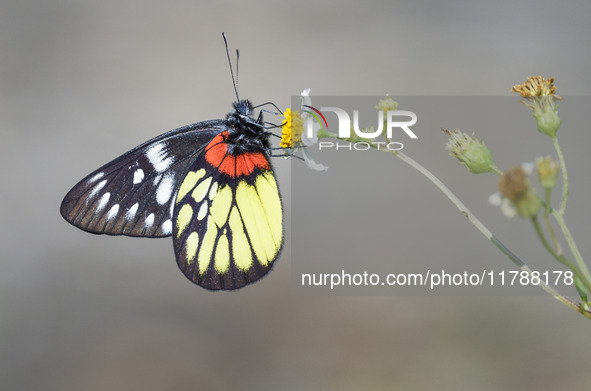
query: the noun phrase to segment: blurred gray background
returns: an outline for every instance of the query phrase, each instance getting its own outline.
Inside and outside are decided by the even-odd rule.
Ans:
[[[305,87],[318,95],[509,95],[509,87],[536,73],[556,77],[561,96],[591,95],[590,10],[588,1],[437,2],[415,1],[378,2],[302,1],[285,4],[266,2],[126,1],[5,1],[0,1],[0,111],[2,192],[0,238],[0,381],[6,390],[160,390],[165,389],[256,390],[409,390],[588,389],[591,379],[588,369],[590,322],[548,297],[322,297],[291,294],[291,241],[271,274],[261,282],[237,292],[211,293],[191,284],[176,268],[171,241],[104,237],[87,234],[65,223],[58,213],[62,197],[84,175],[148,138],[184,124],[225,116],[234,98],[220,32],[228,32],[231,48],[241,48],[240,95],[259,103],[271,100],[283,108]],[[405,184],[392,198],[415,212],[391,242],[407,246],[405,257],[435,256],[441,264],[456,258],[510,265],[430,184],[397,162],[381,158]],[[492,178],[471,177],[442,151],[426,153],[418,143],[411,151],[443,178],[499,237],[532,264],[544,258],[526,221],[508,221],[485,201],[495,187]],[[560,135],[572,175],[572,191],[567,218],[584,254],[590,254],[589,231],[588,129],[569,126],[565,117]],[[536,135],[533,126],[527,130],[499,126],[498,133],[482,134],[503,168],[551,151],[549,142]],[[275,163],[286,206],[291,204],[290,161],[277,158]],[[444,139],[436,128],[431,135],[420,135],[425,142],[443,144]],[[462,116],[441,126],[463,128]],[[311,206],[326,214],[323,204],[320,200]]]

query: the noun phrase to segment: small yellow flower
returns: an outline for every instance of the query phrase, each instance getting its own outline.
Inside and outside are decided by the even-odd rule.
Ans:
[[[536,76],[531,76],[522,84],[513,86],[512,91],[520,94],[523,98],[528,98],[544,96],[550,96],[560,98],[556,93],[556,88],[553,83],[555,79],[554,77],[546,79],[539,75]]]
[[[553,188],[556,184],[558,175],[559,164],[548,156],[544,158],[540,157],[536,160],[536,166],[539,179],[540,183],[544,188],[549,189]]]
[[[283,113],[285,120],[281,126],[282,130],[282,134],[280,144],[281,148],[287,149],[292,148],[292,136],[291,138],[292,130],[292,113],[290,108],[287,108],[285,112]]]
[[[327,167],[314,161],[307,150],[312,146],[318,143],[319,134],[318,127],[313,124],[309,115],[305,113],[302,116],[301,111],[293,111],[288,107],[284,113],[285,120],[282,125],[282,133],[280,146],[285,149],[286,156],[294,155],[297,151],[301,151],[303,159],[308,167],[316,171],[326,171]],[[307,89],[301,92],[302,106],[311,106],[310,89]],[[312,135],[304,131],[304,124],[306,121],[308,124],[307,128],[311,130]]]
[[[303,125],[303,119],[298,111],[292,111],[288,107],[284,113],[285,121],[282,126],[282,136],[280,144],[281,148],[289,149],[293,148],[293,145],[301,142],[301,136],[304,130]]]

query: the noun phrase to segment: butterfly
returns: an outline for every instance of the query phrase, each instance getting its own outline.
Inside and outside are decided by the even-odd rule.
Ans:
[[[268,132],[261,111],[255,120],[255,109],[250,101],[240,99],[234,82],[237,100],[233,105],[233,110],[223,119],[204,121],[182,127],[160,135],[134,148],[88,175],[72,188],[63,199],[60,210],[61,214],[68,222],[81,229],[96,234],[121,235],[152,238],[172,236],[174,250],[179,268],[189,280],[209,290],[235,290],[258,280],[268,273],[279,256],[283,245],[283,215],[281,197],[270,158],[272,154],[269,139],[272,133]],[[229,60],[226,37],[223,33]]]

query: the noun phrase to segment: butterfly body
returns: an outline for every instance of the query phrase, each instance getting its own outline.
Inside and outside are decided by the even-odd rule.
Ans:
[[[270,161],[269,133],[264,130],[262,115],[255,119],[253,105],[247,100],[239,100],[224,120],[204,121],[173,130],[140,145],[90,174],[71,189],[62,202],[61,214],[70,223],[84,230],[98,234],[156,237],[172,236],[178,266],[191,281],[211,290],[233,290],[258,280],[268,272],[279,255],[283,242],[282,209],[280,196]]]

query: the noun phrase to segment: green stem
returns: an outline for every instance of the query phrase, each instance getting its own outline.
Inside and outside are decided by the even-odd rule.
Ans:
[[[560,207],[558,210],[552,210],[552,214],[556,220],[560,228],[573,255],[575,261],[583,275],[580,279],[587,288],[591,282],[591,274],[577,246],[564,218],[569,192],[569,180],[564,157],[560,146],[557,137],[553,136],[552,140],[559,159],[563,180],[563,186],[562,197]]]
[[[586,304],[578,305],[567,298],[559,294],[554,289],[543,283],[540,283],[540,285],[545,291],[551,295],[557,300],[572,309],[589,319],[591,319],[591,312],[586,309]],[[514,258],[519,259],[514,254],[499,241],[496,237],[492,236],[491,240],[495,246],[512,259]],[[530,276],[532,271],[525,265],[520,269],[527,271]]]
[[[491,168],[492,172],[498,175],[498,176],[502,176],[503,174],[503,173],[497,166],[493,164],[490,168]]]
[[[563,178],[563,182],[562,197],[559,212],[563,215],[566,209],[569,192],[569,183],[567,171],[564,156],[558,141],[557,137],[552,137],[552,140],[559,159],[562,174]]]
[[[564,236],[577,264],[584,276],[584,280],[591,281],[591,275],[583,258],[566,223],[562,214],[558,211],[554,210],[552,213],[558,224],[561,229]]]
[[[381,151],[388,152],[397,157],[415,169],[433,183],[484,236],[490,241],[516,265],[522,270],[527,272],[531,276],[532,270],[493,235],[488,229],[460,200],[450,189],[433,174],[423,166],[402,152],[398,151],[387,151],[382,149]],[[538,285],[554,298],[587,318],[591,319],[591,312],[587,311],[561,294],[551,287],[542,282]],[[345,141],[350,141],[338,137],[338,135],[328,131],[324,131],[321,136],[319,132],[319,139],[324,138],[333,138]],[[370,146],[376,149],[378,147],[370,143]],[[502,174],[497,168],[498,173]]]
[[[531,269],[495,237],[484,225],[459,199],[454,193],[433,174],[428,170],[413,159],[399,151],[392,151],[390,152],[418,171],[433,183],[469,220],[476,228],[516,265],[521,269],[531,274]],[[587,312],[546,284],[542,283],[539,285],[548,293],[556,299],[566,305],[587,317],[591,319],[591,313]]]
[[[495,237],[458,198],[458,197],[434,175],[424,167],[405,154],[399,151],[396,152],[392,151],[393,154],[418,171],[428,179],[446,195],[450,200],[469,220],[475,227],[513,262],[517,266],[531,275],[531,269]],[[541,282],[541,288],[558,300],[586,317],[591,319],[591,313],[583,309],[579,306],[560,294],[551,287]]]
[[[549,217],[550,213],[551,195],[551,189],[546,187],[545,192],[545,199],[544,220],[546,224],[548,232],[555,248],[557,253],[560,254],[562,253],[562,250],[555,233],[551,225]]]
[[[534,226],[535,230],[543,245],[546,249],[557,261],[565,266],[571,270],[583,283],[587,289],[591,292],[591,281],[586,278],[579,268],[569,259],[562,254],[557,253],[550,245],[547,240],[542,230],[537,217],[532,217],[532,222]]]

